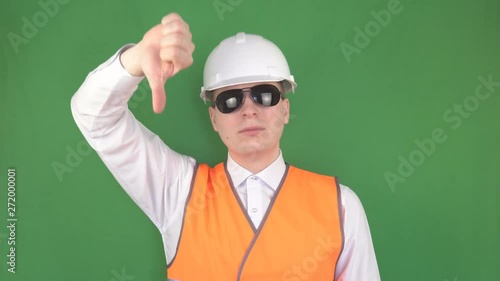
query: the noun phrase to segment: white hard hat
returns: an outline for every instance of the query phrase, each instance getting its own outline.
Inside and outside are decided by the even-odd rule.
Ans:
[[[203,78],[203,85],[200,96],[204,101],[210,101],[210,97],[207,92],[223,87],[246,83],[261,82],[272,82],[283,81],[285,93],[294,92],[297,86],[290,72],[288,64],[282,52],[275,44],[259,35],[247,34],[241,32],[224,40],[210,53],[205,64]]]

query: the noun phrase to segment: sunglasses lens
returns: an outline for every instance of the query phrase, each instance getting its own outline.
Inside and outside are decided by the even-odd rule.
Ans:
[[[270,106],[274,106],[278,103],[280,99],[282,94],[278,88],[272,85],[265,84],[263,85],[258,85],[250,88],[253,101],[261,105],[269,107]],[[217,107],[221,113],[230,113],[234,111],[240,107],[243,101],[244,94],[242,89],[234,89],[232,90],[224,91],[217,96],[215,103]]]
[[[279,89],[272,85],[259,85],[252,88],[252,96],[254,100],[255,101],[260,104],[264,106],[274,106],[279,102],[281,95],[281,91],[280,93]]]
[[[222,93],[218,95],[216,100],[215,103],[220,112],[224,113],[228,113],[232,112],[237,109],[240,105],[242,101],[243,97],[241,90],[230,90],[228,91],[222,92]]]

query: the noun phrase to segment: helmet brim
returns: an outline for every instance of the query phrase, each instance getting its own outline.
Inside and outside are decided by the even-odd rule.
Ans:
[[[223,81],[217,83],[208,88],[201,87],[200,97],[206,102],[211,100],[210,92],[221,88],[243,84],[253,83],[260,82],[278,82],[283,81],[283,83],[285,94],[291,92],[295,92],[297,85],[292,75],[287,79],[283,79],[283,77],[261,76],[255,76],[241,77],[230,79]]]

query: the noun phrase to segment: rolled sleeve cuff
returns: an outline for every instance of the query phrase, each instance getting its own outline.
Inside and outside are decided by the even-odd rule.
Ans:
[[[118,50],[115,54],[89,74],[89,76],[95,73],[99,72],[99,75],[94,75],[95,82],[102,87],[110,89],[121,92],[129,92],[133,88],[137,87],[137,86],[144,78],[144,76],[134,76],[127,72],[121,63],[120,58],[121,53],[130,48],[134,46],[134,44],[127,44]]]

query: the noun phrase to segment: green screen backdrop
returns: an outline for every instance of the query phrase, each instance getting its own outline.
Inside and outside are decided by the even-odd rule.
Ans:
[[[285,130],[281,145],[285,161],[305,169],[336,176],[360,197],[368,216],[382,281],[500,281],[499,209],[500,164],[500,4],[498,0],[459,1],[385,0],[353,1],[291,1],[235,0],[147,1],[115,0],[93,1],[59,0],[20,1],[6,0],[0,4],[0,85],[0,281],[84,281],[165,280],[165,260],[160,233],[122,189],[83,138],[70,115],[70,100],[88,73],[127,43],[137,42],[145,32],[167,14],[176,11],[189,23],[196,46],[193,65],[166,82],[167,105],[163,114],[157,115],[152,112],[150,89],[144,80],[130,102],[130,108],[139,120],[158,135],[173,149],[212,165],[225,160],[228,152],[210,125],[206,106],[199,98],[204,62],[209,53],[222,39],[241,31],[260,34],[276,43],[285,54],[298,84],[297,92],[291,96],[291,119]],[[15,273],[9,272],[11,251],[11,241],[15,241]]]

